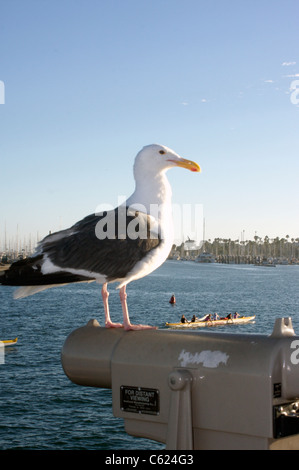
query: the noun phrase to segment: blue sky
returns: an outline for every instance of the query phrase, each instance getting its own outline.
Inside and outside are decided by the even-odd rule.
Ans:
[[[0,146],[1,180],[0,243],[4,238],[5,226],[7,237],[43,235],[67,227],[94,211],[100,203],[118,204],[118,195],[129,196],[134,188],[132,169],[134,157],[142,146],[152,143],[161,143],[172,148],[182,156],[196,161],[202,166],[202,174],[195,174],[176,168],[168,173],[173,189],[174,204],[202,204],[206,225],[206,238],[239,238],[244,229],[245,239],[253,239],[254,235],[274,237],[299,237],[299,107],[297,97],[290,89],[299,78],[299,38],[298,27],[299,5],[297,0],[227,0],[0,0],[0,80],[5,86],[5,103],[0,105]]]

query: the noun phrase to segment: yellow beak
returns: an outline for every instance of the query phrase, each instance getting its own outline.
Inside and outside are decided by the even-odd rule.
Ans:
[[[169,159],[169,161],[173,162],[177,166],[187,169],[194,172],[201,172],[201,170],[200,166],[196,163],[190,160],[184,159],[182,158],[177,160],[175,159]]]

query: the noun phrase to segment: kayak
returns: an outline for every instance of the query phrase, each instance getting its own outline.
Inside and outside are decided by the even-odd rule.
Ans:
[[[2,343],[5,345],[3,346],[8,346],[15,345],[17,343],[18,339],[19,338],[16,338],[12,340],[4,340],[0,341],[0,343]]]
[[[239,317],[235,319],[227,319],[229,318],[215,320],[199,321],[183,323],[180,322],[176,323],[166,323],[166,326],[172,328],[191,328],[206,327],[210,327],[224,325],[246,324],[254,320],[255,318],[255,314],[254,316],[240,317]]]

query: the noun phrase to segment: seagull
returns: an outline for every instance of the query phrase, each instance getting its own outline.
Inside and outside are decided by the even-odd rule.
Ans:
[[[195,172],[202,171],[197,163],[183,158],[164,145],[152,144],[142,148],[135,158],[134,167],[135,189],[133,193],[124,203],[112,210],[91,214],[69,228],[47,235],[37,246],[36,251],[32,256],[13,263],[8,270],[0,272],[0,284],[7,285],[21,286],[15,293],[15,298],[26,297],[51,287],[77,282],[88,282],[95,281],[102,285],[101,292],[104,307],[106,328],[117,328],[122,327],[126,330],[140,330],[157,327],[131,324],[127,304],[126,286],[131,282],[146,276],[162,265],[169,255],[173,241],[173,226],[171,202],[171,188],[165,172],[174,167],[180,167]],[[111,320],[108,301],[109,294],[107,285],[117,281],[123,316],[123,323],[116,323]]]

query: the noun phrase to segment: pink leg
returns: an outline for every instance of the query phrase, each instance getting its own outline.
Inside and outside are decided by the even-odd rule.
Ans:
[[[126,288],[126,286],[123,286],[120,290],[120,298],[122,307],[124,323],[123,326],[125,330],[135,330],[152,329],[156,329],[156,327],[154,327],[147,325],[132,325],[129,319],[129,315],[128,310],[126,299],[127,299]]]
[[[118,328],[124,326],[120,323],[114,323],[111,321],[108,302],[109,293],[107,289],[107,283],[104,283],[101,292],[104,306],[105,316],[105,327],[108,328],[114,328],[112,327]]]

